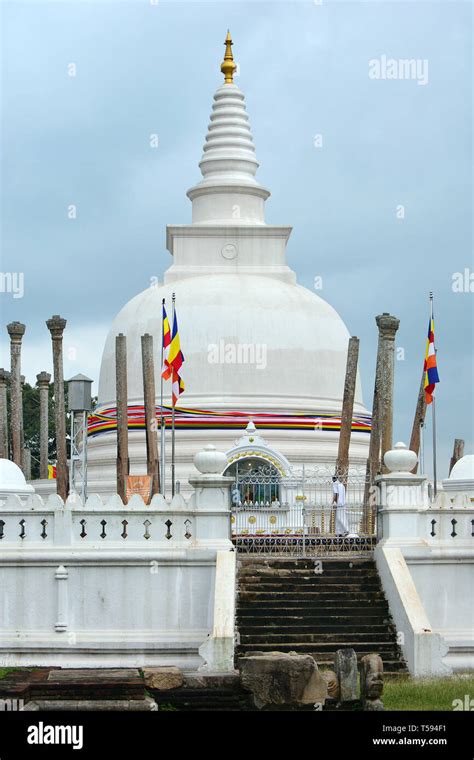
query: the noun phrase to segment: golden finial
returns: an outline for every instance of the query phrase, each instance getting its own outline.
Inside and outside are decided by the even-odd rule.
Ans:
[[[224,60],[221,66],[221,71],[224,75],[226,84],[230,84],[233,83],[233,75],[237,67],[234,61],[232,51],[232,41],[229,29],[225,41],[226,50],[225,51]]]

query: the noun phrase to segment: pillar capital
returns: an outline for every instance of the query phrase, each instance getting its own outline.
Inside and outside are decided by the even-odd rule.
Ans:
[[[400,320],[393,316],[388,313],[384,313],[375,317],[376,323],[382,338],[390,340],[395,340],[395,335],[399,327]]]
[[[62,340],[63,332],[67,324],[67,320],[63,318],[58,315],[54,315],[45,322],[51,334],[53,340]]]
[[[40,389],[43,388],[48,388],[51,380],[51,376],[48,372],[42,371],[36,375],[37,380],[37,384]]]
[[[26,328],[25,324],[15,321],[7,324],[7,330],[9,334],[12,343],[21,343],[22,338],[25,332]]]

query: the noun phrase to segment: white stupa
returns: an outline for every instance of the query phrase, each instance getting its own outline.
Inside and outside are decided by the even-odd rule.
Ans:
[[[178,403],[176,442],[176,475],[184,488],[192,468],[192,457],[209,441],[222,451],[235,453],[236,441],[252,419],[270,451],[277,454],[284,469],[286,463],[334,462],[336,457],[349,332],[337,312],[324,299],[296,283],[296,275],[286,263],[285,250],[292,227],[266,224],[263,211],[270,192],[255,179],[258,164],[242,91],[232,81],[234,65],[229,34],[222,69],[226,82],[217,89],[200,165],[202,179],[186,193],[192,204],[192,224],[167,226],[167,248],[173,259],[161,287],[150,287],[132,298],[116,316],[106,341],[101,366],[97,411],[113,416],[115,405],[115,338],[120,332],[127,336],[129,407],[144,405],[140,337],[147,332],[153,336],[155,349],[157,406],[160,386],[161,308],[164,297],[170,319],[173,292],[175,296],[182,350],[185,358],[182,373],[186,388]],[[116,434],[100,421],[91,427],[89,447],[89,492],[115,490]],[[368,417],[358,379],[354,409],[355,425],[351,443],[351,462],[365,465],[368,448]],[[130,431],[130,474],[146,473],[145,437],[143,430]],[[166,382],[164,404],[171,405],[170,383]],[[238,456],[246,457],[245,447],[239,446]]]
[[[443,481],[443,491],[450,493],[463,493],[467,494],[474,499],[474,454],[467,454],[460,458],[454,465],[448,478]]]
[[[21,497],[34,493],[34,489],[32,485],[28,484],[20,467],[11,460],[0,458],[0,501],[5,500],[12,494]]]

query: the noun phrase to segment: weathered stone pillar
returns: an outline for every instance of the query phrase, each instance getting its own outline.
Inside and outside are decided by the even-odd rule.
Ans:
[[[464,456],[464,449],[465,441],[462,439],[455,439],[453,451],[453,455],[450,461],[449,473],[447,474],[449,475],[456,462]]]
[[[393,403],[394,381],[395,337],[397,331],[400,323],[397,318],[387,313],[384,313],[376,318],[377,323],[382,340],[381,392],[380,403],[381,449],[381,456],[383,461],[385,453],[393,448]],[[387,471],[385,467],[383,471]]]
[[[65,501],[67,499],[69,482],[67,460],[66,433],[66,422],[64,388],[64,379],[62,346],[63,334],[67,321],[56,314],[51,319],[47,320],[46,324],[51,334],[52,340],[54,375],[55,428],[56,434],[56,450],[57,454],[56,475],[56,487],[58,495]]]
[[[359,348],[359,339],[354,336],[349,339],[347,358],[340,431],[336,467],[336,472],[346,487],[347,485],[347,476],[349,461],[349,451],[351,435],[355,391],[357,375],[357,371]]]
[[[21,420],[20,430],[21,450],[22,462],[21,467],[26,480],[31,480],[31,452],[29,448],[25,447],[24,424],[23,399],[24,387],[26,379],[24,375],[21,375],[20,380],[21,384],[20,405],[20,422]]]
[[[153,339],[151,335],[146,334],[141,337],[144,399],[146,434],[147,464],[147,473],[152,479],[152,484],[151,495],[159,493],[160,489],[160,480],[157,437],[156,405],[153,352]]]
[[[11,374],[3,368],[0,368],[0,458],[9,459],[8,430],[8,416],[7,393],[7,385]]]
[[[116,395],[117,417],[117,492],[125,503],[127,502],[126,489],[127,478],[129,471],[128,432],[128,396],[127,373],[127,350],[126,337],[121,333],[116,337],[115,350],[116,372]]]
[[[22,442],[21,438],[22,424],[21,374],[21,342],[26,328],[24,324],[17,322],[13,322],[7,325],[7,329],[10,336],[11,358],[11,373],[10,398],[11,412],[10,416],[12,447],[12,459],[17,466],[22,467]]]
[[[424,422],[426,411],[426,405],[424,387],[425,374],[423,370],[422,374],[419,391],[415,413],[412,430],[409,447],[409,449],[419,455],[420,451],[421,428]],[[412,473],[416,474],[418,467],[418,461]]]
[[[44,371],[37,374],[37,385],[39,390],[40,412],[40,458],[39,475],[40,479],[48,479],[48,457],[49,453],[48,449],[49,439],[49,387],[51,379],[51,375]]]
[[[22,469],[26,480],[29,481],[31,480],[31,452],[30,448],[23,447],[22,452]]]
[[[374,480],[380,470],[380,389],[382,366],[382,339],[380,330],[379,328],[373,399],[372,407],[371,430],[369,445],[369,450],[366,469],[364,500],[364,509],[362,523],[362,533],[371,534],[374,521],[373,517],[376,506],[372,491]]]

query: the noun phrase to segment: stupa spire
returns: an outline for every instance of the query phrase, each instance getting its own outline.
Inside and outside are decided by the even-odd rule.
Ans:
[[[227,32],[225,43],[226,50],[225,51],[224,60],[221,65],[221,71],[224,75],[226,84],[233,84],[233,75],[237,67],[234,61],[232,50],[232,45],[233,43],[231,37],[229,29]]]
[[[214,95],[214,100],[201,160],[199,165],[203,179],[187,191],[193,206],[193,223],[205,224],[225,221],[232,224],[264,224],[264,202],[270,194],[268,190],[260,185],[255,177],[259,165],[257,160],[248,116],[246,111],[244,94],[233,80],[233,75],[237,67],[233,59],[231,34],[228,30],[225,44],[226,50],[221,69],[226,81],[220,84]]]

